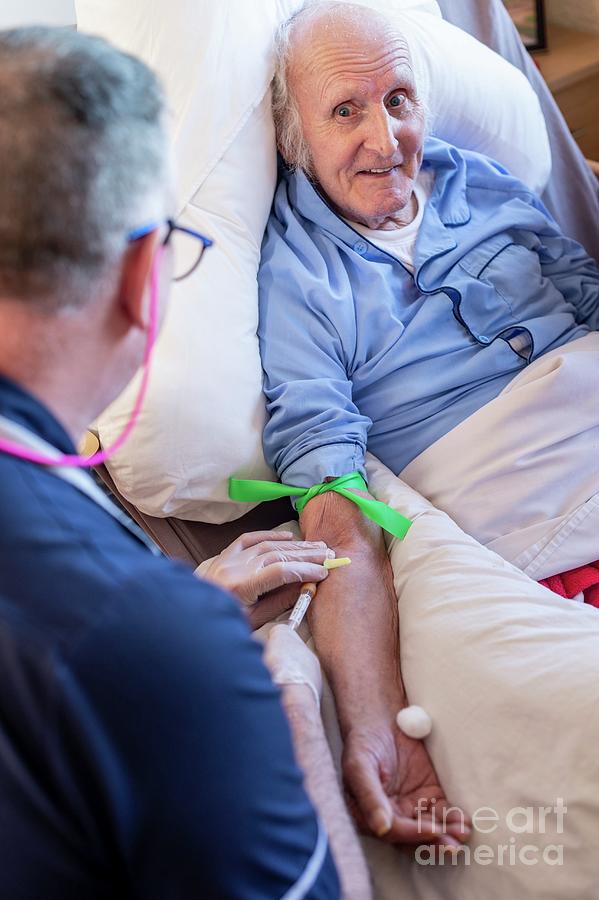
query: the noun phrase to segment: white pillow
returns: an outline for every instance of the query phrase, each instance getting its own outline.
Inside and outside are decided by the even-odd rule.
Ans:
[[[473,900],[541,897],[545,900],[596,900],[599,871],[599,761],[596,750],[599,739],[599,611],[582,603],[561,599],[473,540],[372,456],[367,459],[368,483],[374,495],[414,520],[405,541],[388,541],[399,605],[402,671],[409,701],[427,709],[434,725],[426,744],[449,800],[475,817],[468,864],[452,865],[448,855],[443,866],[416,864],[381,842],[366,839],[364,847],[372,872],[377,900]],[[322,712],[330,744],[338,760],[342,749],[331,692],[324,690]],[[563,802],[562,833],[556,811]]]
[[[113,0],[76,0],[79,29],[102,34],[121,47],[142,57],[164,77],[173,114],[174,139],[179,163],[179,196],[182,219],[216,239],[197,273],[173,290],[170,311],[156,351],[150,388],[141,420],[131,439],[108,466],[121,493],[144,513],[215,522],[235,519],[249,507],[227,501],[228,476],[270,477],[261,449],[264,406],[256,328],[259,249],[275,185],[275,151],[267,88],[272,74],[271,41],[276,25],[301,5],[299,0],[220,0],[156,0],[151,4]],[[435,133],[470,149],[486,151],[530,183],[539,183],[531,175],[548,174],[549,144],[537,98],[523,75],[495,54],[439,17],[435,0],[390,0],[385,9],[404,11],[404,30],[412,41],[415,62],[434,113]],[[128,417],[136,388],[131,385],[99,420],[99,433],[104,446],[112,441]]]

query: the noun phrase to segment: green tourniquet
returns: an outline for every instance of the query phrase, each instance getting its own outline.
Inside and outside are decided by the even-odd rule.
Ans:
[[[382,502],[360,496],[349,489],[367,491],[367,485],[359,473],[354,472],[340,477],[328,482],[315,485],[309,488],[296,487],[274,482],[230,478],[229,483],[229,499],[241,502],[259,502],[273,500],[285,497],[297,497],[296,508],[300,513],[308,502],[315,496],[331,491],[336,492],[356,504],[363,514],[391,534],[400,539],[404,538],[412,522]]]

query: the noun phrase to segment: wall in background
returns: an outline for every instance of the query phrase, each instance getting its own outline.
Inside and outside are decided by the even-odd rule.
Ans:
[[[36,24],[53,25],[74,25],[76,21],[75,13],[74,0],[0,0],[0,28],[9,28],[24,25]]]
[[[549,21],[573,29],[584,32],[590,32],[599,34],[599,0],[577,0],[573,2],[569,0],[546,0],[547,16]]]

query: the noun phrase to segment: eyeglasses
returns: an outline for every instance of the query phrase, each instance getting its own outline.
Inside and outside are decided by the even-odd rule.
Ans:
[[[166,234],[161,245],[166,246],[170,243],[172,247],[174,260],[173,281],[180,281],[188,277],[197,269],[206,248],[212,245],[213,241],[195,230],[179,225],[173,219],[168,219],[164,222],[151,222],[132,231],[127,235],[127,240],[131,242],[139,239],[150,233],[164,224],[167,228]]]

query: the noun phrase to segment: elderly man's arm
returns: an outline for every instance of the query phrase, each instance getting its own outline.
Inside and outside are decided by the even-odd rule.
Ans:
[[[380,530],[366,522],[352,503],[332,493],[313,499],[303,510],[301,523],[305,534],[329,535],[336,553],[350,555],[354,561],[347,571],[335,571],[320,587],[310,616],[315,632],[317,648],[334,689],[344,738],[344,771],[359,821],[367,829],[380,833],[386,830],[391,841],[426,841],[425,827],[418,833],[412,813],[420,796],[443,796],[423,744],[402,737],[393,720],[405,700],[399,672],[397,608],[390,569]],[[351,283],[336,248],[326,261],[301,221],[287,212],[286,184],[280,184],[264,244],[260,274],[260,344],[269,417],[264,433],[265,457],[284,483],[308,487],[330,476],[339,476],[356,471],[364,474],[364,457],[371,421],[355,403],[352,376],[356,344],[356,320]]]
[[[419,799],[438,800],[437,809],[442,809],[445,799],[424,745],[401,734],[395,723],[395,716],[406,700],[399,667],[399,623],[391,569],[380,528],[365,519],[355,505],[337,494],[327,493],[313,499],[304,509],[300,523],[307,539],[317,535],[329,541],[339,555],[350,555],[353,564],[321,584],[309,612],[310,623],[319,656],[333,689],[344,743],[343,767],[346,784],[358,822],[367,830],[394,842],[417,843],[436,841],[456,845],[463,836],[459,821],[450,818],[446,835],[435,834],[428,816],[416,817]]]

